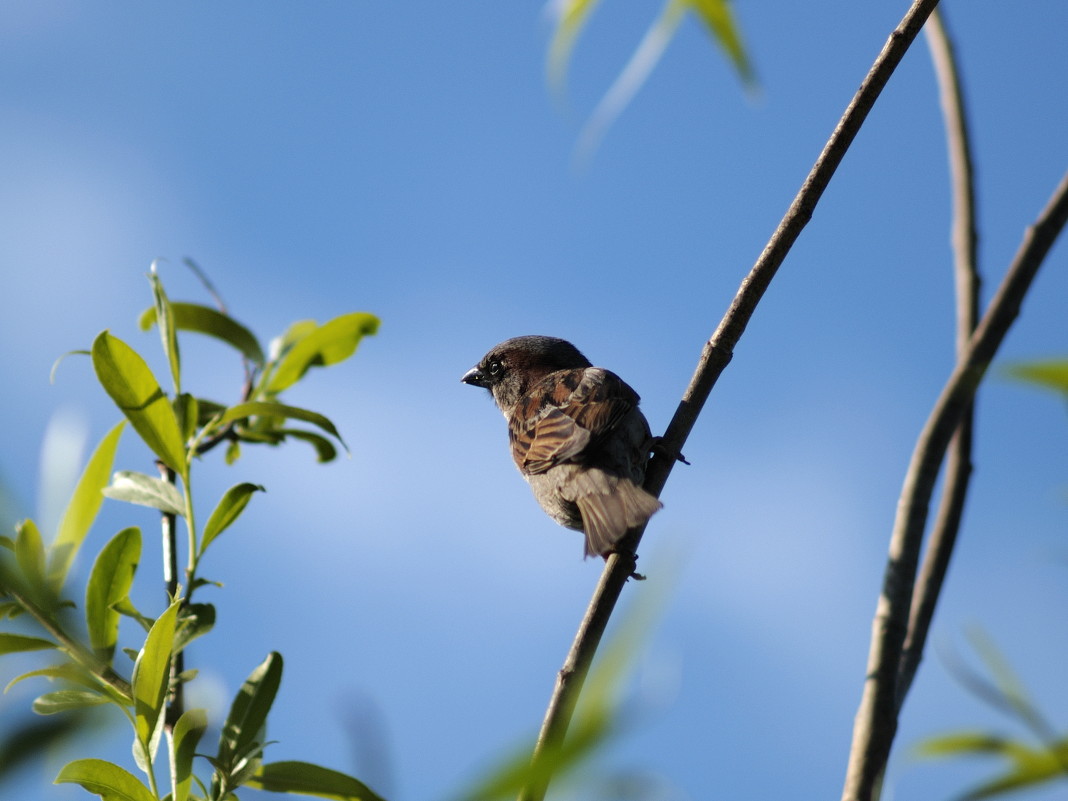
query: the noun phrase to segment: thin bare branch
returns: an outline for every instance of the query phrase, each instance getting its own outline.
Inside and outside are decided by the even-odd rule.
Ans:
[[[882,593],[876,609],[864,691],[856,718],[843,801],[867,801],[872,798],[887,761],[897,726],[898,673],[911,605],[917,565],[929,506],[938,471],[951,439],[965,413],[970,409],[976,388],[1018,313],[1023,299],[1048,252],[1068,220],[1068,177],[1066,173],[1036,223],[1027,229],[1018,252],[971,339],[965,355],[953,370],[919,437],[906,474],[892,534]]]
[[[953,46],[944,21],[944,12],[937,8],[929,19],[925,30],[939,87],[943,117],[945,121],[952,190],[952,239],[957,316],[956,351],[958,360],[964,357],[978,320],[980,277],[978,268],[976,210],[973,163],[963,94]],[[930,625],[954,548],[962,517],[972,470],[971,458],[974,414],[974,406],[966,411],[950,445],[939,508],[919,574],[898,679],[897,707],[900,712],[922,658]]]
[[[679,454],[715,382],[732,358],[733,350],[780,265],[812,215],[814,209],[877,98],[936,5],[938,0],[914,0],[900,24],[892,33],[844,113],[784,217],[740,287],[721,322],[704,347],[690,383],[663,437],[661,452],[651,461],[644,486],[659,496],[674,465],[672,454]],[[535,764],[541,763],[558,750],[566,731],[585,677],[618,597],[635,567],[634,552],[644,532],[632,531],[623,552],[611,555],[557,681],[532,758]],[[532,773],[546,777],[530,783],[519,796],[521,801],[542,801],[548,786],[548,772],[536,770]]]

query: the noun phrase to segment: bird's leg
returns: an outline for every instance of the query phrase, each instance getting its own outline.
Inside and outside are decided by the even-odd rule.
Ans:
[[[664,438],[661,436],[651,436],[645,449],[646,450],[660,456],[689,465],[691,464],[680,451],[671,449],[664,445]]]

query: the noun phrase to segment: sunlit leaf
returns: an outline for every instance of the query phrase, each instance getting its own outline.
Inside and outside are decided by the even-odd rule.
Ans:
[[[101,659],[110,664],[117,644],[120,614],[112,607],[127,597],[139,562],[141,551],[141,533],[137,527],[131,527],[121,531],[113,537],[101,551],[95,562],[87,585],[85,611],[90,644]]]
[[[214,627],[216,616],[215,607],[210,604],[197,603],[184,606],[181,612],[174,642],[174,653],[178,652],[185,648],[190,642],[210,631]]]
[[[58,646],[53,642],[36,637],[7,633],[0,633],[0,655],[11,653],[33,651],[56,648]]]
[[[99,759],[81,759],[70,763],[62,769],[54,783],[77,783],[89,792],[100,796],[103,801],[156,801],[154,794],[132,774],[115,764]]]
[[[135,725],[138,741],[147,747],[147,756],[151,759],[155,751],[156,740],[167,693],[170,664],[178,612],[182,602],[177,600],[154,623],[139,654],[134,666],[131,682],[135,705]]]
[[[205,525],[200,550],[201,555],[205,552],[209,544],[236,520],[247,505],[255,491],[265,491],[263,486],[245,482],[234,486],[227,490]]]
[[[187,801],[193,780],[192,766],[196,748],[207,726],[207,715],[203,709],[192,709],[185,712],[175,724],[172,735],[174,756],[172,782],[172,801]]]
[[[112,604],[113,609],[121,615],[128,617],[137,621],[147,633],[155,621],[144,615],[138,610],[135,607],[128,596]],[[134,658],[136,658],[136,652],[134,652]]]
[[[4,689],[5,693],[16,684],[29,678],[40,677],[59,680],[75,684],[96,692],[102,692],[111,700],[120,705],[128,705],[131,700],[111,686],[103,683],[86,669],[75,663],[69,662],[35,670],[23,674],[11,680]]]
[[[160,332],[162,345],[170,367],[175,392],[176,396],[181,393],[180,368],[180,356],[173,310],[167,297],[156,269],[157,262],[153,261],[149,277],[152,286],[156,319]]]
[[[104,498],[102,490],[107,486],[119,441],[127,421],[121,421],[106,434],[91,456],[78,482],[60,523],[55,541],[50,551],[48,574],[49,582],[57,592],[62,587],[73,560],[96,518]]]
[[[15,553],[20,570],[31,587],[41,588],[44,582],[45,560],[45,553],[42,539],[36,524],[31,520],[27,519],[17,524],[17,535],[15,541]]]
[[[100,383],[152,451],[169,467],[185,477],[186,471],[185,454],[180,429],[173,408],[144,360],[124,342],[104,331],[96,337],[92,347],[93,364]]]
[[[236,405],[227,410],[222,419],[223,423],[259,416],[296,419],[311,423],[315,425],[337,439],[347,451],[347,447],[333,423],[323,415],[312,411],[274,402],[254,401]]]
[[[1009,365],[1004,368],[1004,372],[1011,377],[1052,389],[1062,393],[1068,393],[1068,360],[1060,359],[1052,359],[1043,361],[1023,362]]]
[[[103,489],[103,493],[106,497],[157,509],[168,514],[185,516],[185,504],[182,496],[174,485],[164,480],[134,471],[117,471],[114,476],[111,484]]]
[[[72,355],[83,355],[90,356],[91,354],[89,350],[77,349],[66,352],[55,360],[50,371],[49,378],[50,384],[54,384],[57,372],[60,365],[66,358]]]
[[[47,693],[35,699],[32,706],[35,713],[42,715],[56,714],[112,702],[112,699],[102,693],[90,690],[81,690],[69,689]]]
[[[755,83],[755,75],[751,64],[746,53],[739,29],[733,14],[729,0],[684,0],[687,4],[704,23],[715,41],[725,52],[742,80],[749,84]]]
[[[262,367],[265,360],[260,344],[252,333],[244,326],[228,315],[215,309],[197,304],[172,302],[171,307],[177,329],[199,333],[213,337],[235,348],[257,367]],[[155,321],[155,310],[151,307],[142,314],[139,323],[142,330],[147,330]]]
[[[310,367],[332,365],[350,357],[355,351],[361,339],[366,335],[375,335],[379,326],[378,318],[368,313],[354,312],[334,318],[296,341],[282,357],[278,365],[271,373],[265,389],[272,394],[280,392],[299,381]]]
[[[199,403],[196,397],[188,393],[182,393],[175,398],[174,405],[175,413],[178,420],[183,441],[188,441],[192,439],[195,433],[199,418]]]
[[[301,794],[342,801],[383,801],[380,797],[358,780],[345,774],[309,763],[296,761],[284,761],[262,765],[255,775],[245,782],[247,786],[272,792]]]
[[[547,63],[550,84],[557,92],[562,89],[573,50],[578,37],[598,4],[599,0],[557,0],[550,5],[556,20]]]
[[[687,6],[684,0],[668,0],[660,14],[648,30],[630,58],[592,114],[580,135],[579,151],[585,158],[596,149],[607,130],[642,86],[662,56],[685,14]]]
[[[221,734],[217,761],[228,769],[233,767],[237,757],[257,743],[278,689],[282,675],[283,661],[280,654],[272,652],[247,678],[235,697]]]

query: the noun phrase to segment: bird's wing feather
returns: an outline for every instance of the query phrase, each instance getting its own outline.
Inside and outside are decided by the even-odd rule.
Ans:
[[[533,388],[520,403],[525,405],[521,413],[512,415],[510,429],[513,457],[519,467],[530,473],[542,473],[557,464],[570,461],[581,461],[581,455],[590,443],[606,435],[638,404],[638,395],[613,373],[599,368],[581,368],[551,374],[543,383]]]

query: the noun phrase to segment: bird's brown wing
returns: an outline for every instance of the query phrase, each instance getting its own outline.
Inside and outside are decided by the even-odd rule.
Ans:
[[[511,418],[509,428],[513,459],[525,473],[539,474],[562,462],[581,462],[584,449],[611,431],[638,403],[638,395],[615,374],[600,368],[581,368],[553,373],[529,391]]]

